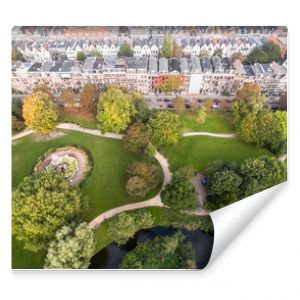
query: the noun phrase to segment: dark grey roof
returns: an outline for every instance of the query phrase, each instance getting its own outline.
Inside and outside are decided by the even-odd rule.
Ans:
[[[208,57],[201,57],[200,60],[202,69],[204,73],[208,72],[212,70],[212,67]]]
[[[71,72],[72,66],[73,68],[74,62],[72,61],[65,61],[62,66],[61,69],[62,72]]]
[[[49,72],[53,65],[53,62],[47,62],[43,64],[41,68],[41,71],[45,72]]]
[[[63,64],[64,63],[60,61],[56,61],[52,67],[51,66],[50,72],[57,72],[61,71],[61,68]]]
[[[127,68],[130,69],[147,69],[147,65],[148,61],[146,57],[137,58],[133,57],[127,59]]]
[[[153,58],[149,58],[149,65],[148,69],[150,73],[157,73],[158,69],[158,60],[159,59],[155,58],[151,57]]]
[[[225,71],[229,71],[234,69],[232,61],[229,57],[225,57],[221,59],[223,60],[222,61],[223,67]]]
[[[41,63],[34,63],[28,70],[29,72],[33,72],[40,71],[40,69],[42,65]]]
[[[179,60],[175,58],[171,58],[169,61],[169,70],[170,74],[172,72],[176,72],[180,73],[180,65]]]
[[[214,73],[222,73],[224,71],[221,61],[220,57],[216,56],[215,56],[211,58],[211,65],[212,63]]]
[[[255,75],[255,73],[253,71],[251,66],[249,65],[244,65],[244,68],[246,72],[246,76],[251,76],[251,77]]]

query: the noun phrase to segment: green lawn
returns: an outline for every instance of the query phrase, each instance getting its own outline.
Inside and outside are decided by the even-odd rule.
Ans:
[[[169,160],[171,170],[174,171],[183,166],[189,165],[193,165],[198,172],[203,172],[205,167],[209,162],[220,159],[225,162],[235,162],[239,164],[243,162],[246,158],[257,157],[264,155],[272,155],[267,149],[260,149],[236,139],[219,138],[206,136],[194,136],[192,137],[182,137],[177,145],[162,148],[161,151]]]
[[[229,112],[224,112],[216,110],[212,110],[208,112],[206,121],[204,124],[200,124],[196,121],[197,115],[195,112],[185,112],[180,114],[180,118],[183,122],[184,126],[184,132],[203,131],[217,133],[226,133],[235,132],[231,120],[231,116]]]
[[[97,121],[94,119],[90,117],[85,117],[81,115],[79,115],[75,113],[70,112],[60,111],[58,121],[61,123],[73,123],[78,124],[82,127],[90,129],[97,129]]]
[[[126,194],[125,187],[126,178],[125,173],[128,165],[135,160],[142,160],[141,156],[131,154],[125,150],[120,140],[110,139],[72,131],[64,130],[65,135],[55,139],[47,141],[36,141],[34,135],[32,134],[15,141],[12,150],[12,185],[14,190],[24,177],[31,174],[39,156],[45,152],[50,148],[56,146],[62,146],[70,144],[79,144],[89,149],[93,157],[94,163],[93,169],[91,174],[83,184],[82,188],[84,195],[88,196],[89,200],[89,210],[86,216],[86,221],[88,222],[101,213],[112,208],[150,198],[159,192],[160,186],[146,195],[146,197],[142,199],[131,197]],[[13,242],[13,267],[35,268],[40,258],[39,254],[35,260],[35,258],[23,260],[21,256],[27,257],[30,253],[22,249],[19,242]]]

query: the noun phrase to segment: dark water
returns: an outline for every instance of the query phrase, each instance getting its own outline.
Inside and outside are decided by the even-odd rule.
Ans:
[[[148,230],[142,230],[136,233],[134,237],[128,241],[125,245],[119,246],[114,243],[112,243],[92,257],[91,262],[90,269],[117,269],[123,257],[130,251],[136,247],[137,243],[141,243],[149,240],[153,240],[156,236],[161,235],[163,236],[172,234],[179,230],[185,235],[187,240],[191,242],[195,251],[196,265],[199,270],[205,267],[209,261],[213,247],[213,243],[214,237],[201,231],[190,231],[183,229],[176,229],[169,227],[155,227]]]

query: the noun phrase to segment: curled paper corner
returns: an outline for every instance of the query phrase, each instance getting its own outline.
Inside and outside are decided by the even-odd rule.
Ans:
[[[287,181],[263,191],[227,206],[210,213],[214,226],[214,243],[212,253],[207,267],[211,266],[230,244],[265,206],[273,199],[278,196],[278,193],[287,185]]]

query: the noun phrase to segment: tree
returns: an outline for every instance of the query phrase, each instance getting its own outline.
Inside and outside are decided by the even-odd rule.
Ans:
[[[195,174],[195,169],[193,165],[185,165],[187,166],[180,167],[176,172],[177,175],[181,177],[183,177],[187,179],[191,179]]]
[[[25,177],[18,187],[13,193],[12,198],[12,230],[17,239],[24,242],[24,248],[36,252],[42,249],[46,249],[50,241],[54,238],[56,230],[60,228],[66,223],[80,217],[83,211],[85,204],[81,198],[81,193],[79,187],[64,180],[64,175],[59,173],[47,172],[35,173],[29,177]]]
[[[197,99],[193,98],[190,102],[190,110],[193,111],[197,110],[198,106],[198,102]]]
[[[55,102],[55,99],[49,87],[44,83],[42,83],[35,85],[33,88],[32,93],[41,92],[42,92],[48,95],[49,99],[54,102]]]
[[[80,95],[80,102],[81,108],[82,108],[88,112],[93,114],[95,116],[97,112],[97,108],[99,96],[99,92],[97,86],[94,84],[85,84],[82,91]]]
[[[173,106],[175,110],[175,112],[179,114],[185,111],[185,99],[182,97],[177,96],[174,100],[173,102]]]
[[[119,50],[118,55],[120,57],[133,57],[133,51],[131,47],[128,42],[125,41],[121,46]]]
[[[161,179],[162,178],[159,166],[143,161],[136,161],[129,165],[127,169],[127,174],[130,178],[133,176],[137,176],[143,179],[146,184],[148,191],[153,189],[157,186]]]
[[[128,129],[126,134],[123,139],[125,148],[129,151],[135,153],[141,152],[145,150],[150,142],[150,139],[148,131],[146,126],[142,123],[133,123]]]
[[[126,183],[126,191],[130,196],[137,197],[144,197],[147,193],[149,190],[147,184],[144,179],[138,176],[133,176],[129,178]]]
[[[195,257],[195,253],[192,244],[186,240],[185,236],[180,232],[178,231],[171,236],[156,236],[154,240],[150,240],[139,244],[124,257],[120,265],[120,268],[129,269],[192,269],[196,268]]]
[[[260,110],[251,112],[241,121],[240,126],[240,133],[241,139],[248,143],[256,145],[260,147],[268,147],[273,153],[277,154],[286,153],[287,129],[287,115],[285,111],[281,111],[273,112],[267,109],[262,109]]]
[[[280,46],[275,44],[274,42],[270,41],[268,42],[266,42],[262,47],[262,49],[266,54],[268,58],[267,62],[270,63],[275,61],[277,62],[281,62],[282,58],[281,57],[281,51]]]
[[[187,179],[183,177],[179,177],[178,175],[173,175],[171,183],[167,184],[165,188],[161,193],[161,198],[163,203],[171,208],[175,210],[192,210],[196,209],[197,200],[196,195],[196,191],[194,185]]]
[[[253,83],[244,83],[241,89],[238,90],[236,94],[235,100],[239,101],[241,100],[248,101],[253,97],[257,97],[261,96],[261,88],[259,84]]]
[[[95,49],[93,49],[90,51],[90,55],[94,57],[102,57],[102,53],[99,51]]]
[[[151,228],[153,226],[154,222],[153,218],[150,212],[137,210],[130,212],[123,212],[109,219],[108,224],[108,232],[113,241],[120,245],[125,244],[129,239],[133,237],[138,230]]]
[[[77,61],[84,61],[86,58],[86,56],[84,52],[82,51],[78,51],[76,57]]]
[[[25,60],[23,54],[16,48],[14,48],[13,47],[11,56],[13,61],[20,61],[24,62]]]
[[[221,58],[223,57],[223,52],[221,48],[219,48],[215,50],[213,56],[217,56]]]
[[[17,98],[12,98],[12,115],[19,119],[22,119],[22,111],[23,103],[21,99]]]
[[[210,57],[210,52],[207,50],[201,50],[199,54],[200,59],[202,57]]]
[[[67,89],[63,89],[61,93],[61,101],[65,107],[73,107],[76,103],[76,94],[72,88],[65,88]]]
[[[235,172],[232,170],[227,170],[226,169],[215,172],[212,177],[207,183],[209,188],[209,192],[213,195],[221,196],[227,193],[232,193],[239,194],[240,191],[239,188],[242,182],[242,178]]]
[[[254,63],[268,63],[268,57],[267,53],[263,51],[264,50],[259,47],[257,47],[252,50],[252,51],[248,56],[247,58],[249,62],[253,64]]]
[[[240,61],[243,63],[244,62],[247,60],[247,56],[244,55],[239,52],[234,52],[236,53],[233,53],[231,57],[233,61],[239,60]]]
[[[167,33],[164,37],[164,41],[163,46],[161,52],[162,52],[162,56],[166,58],[171,58],[173,54],[173,42],[172,37],[170,33]]]
[[[240,100],[238,101],[236,100],[232,102],[232,112],[233,120],[234,122],[237,127],[239,126],[241,121],[247,116],[252,113],[256,113],[264,108],[267,99],[263,96],[251,96],[249,99],[245,100]]]
[[[165,82],[161,84],[157,87],[160,91],[160,92],[169,93],[179,92],[179,91],[182,86],[183,82],[181,77],[176,75],[170,75],[165,77]]]
[[[39,133],[46,134],[53,130],[56,126],[57,122],[57,115],[55,106],[51,100],[48,95],[42,92],[37,92],[28,96],[24,99],[23,110],[23,117],[27,126],[31,129]]]
[[[182,133],[183,125],[179,117],[171,112],[167,111],[155,111],[150,118],[147,125],[150,136],[153,144],[158,147],[164,145],[171,145],[177,143]]]
[[[134,116],[135,121],[139,121],[144,122],[148,120],[150,113],[150,111],[147,103],[145,98],[142,94],[135,92],[131,94],[131,96],[132,102],[136,112]]]
[[[94,235],[91,228],[84,222],[78,225],[74,221],[69,225],[65,225],[55,233],[55,239],[50,243],[45,263],[45,269],[87,269],[90,264],[90,260],[93,255],[95,250],[95,246]]]
[[[287,93],[284,93],[286,94],[280,96],[279,101],[279,109],[282,110],[287,110]]]
[[[123,130],[125,130],[130,122],[132,117],[134,116],[136,112],[133,103],[132,103],[130,95],[123,93],[120,89],[114,88],[109,88],[106,92],[105,91],[99,99],[97,118],[99,122],[99,127],[101,131],[106,132],[114,132],[118,133]]]
[[[26,127],[23,121],[18,118],[14,115],[12,115],[12,129],[13,133],[15,133],[21,131]]]
[[[287,172],[286,165],[275,158],[264,156],[259,158],[252,158],[245,161],[241,166],[241,175],[243,178],[243,182],[242,184],[244,197],[251,195],[273,186],[278,184],[286,180],[287,176]]]
[[[204,107],[200,108],[197,115],[197,119],[196,119],[198,123],[203,124],[206,122],[207,112],[206,113],[206,109],[207,108]]]
[[[225,99],[221,101],[220,104],[220,110],[223,111],[227,111],[229,104],[228,106],[228,101]]]
[[[209,112],[212,108],[213,103],[213,99],[209,98],[205,100],[203,106],[205,108],[206,112]]]
[[[181,58],[183,54],[183,50],[182,46],[174,46],[173,51],[173,57],[174,57],[178,59],[179,59]]]

